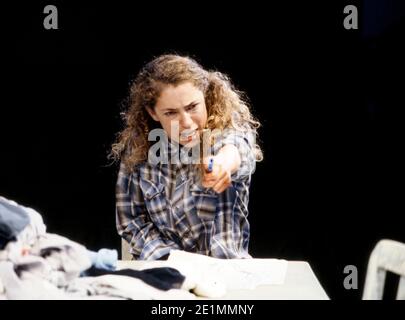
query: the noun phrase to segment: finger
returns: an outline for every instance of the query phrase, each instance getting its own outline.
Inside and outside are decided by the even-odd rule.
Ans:
[[[218,178],[216,177],[212,177],[208,178],[203,178],[202,181],[204,184],[210,184],[208,185],[213,186],[218,180]]]
[[[231,186],[231,180],[230,180],[226,182],[223,186],[218,192],[218,193],[222,193],[223,192]]]
[[[231,178],[228,176],[225,181],[225,182],[222,187],[219,191],[219,193],[221,193],[227,189],[227,188],[231,186],[232,182]]]
[[[203,178],[206,180],[211,180],[216,179],[216,176],[218,175],[211,173],[204,173]]]
[[[218,165],[214,165],[212,168],[212,170],[210,172],[206,170],[204,171],[204,175],[209,177],[211,176],[215,176],[217,175],[222,171],[220,166]]]
[[[221,168],[215,167],[213,171],[209,173],[207,172],[206,171],[203,175],[203,180],[207,182],[217,181],[223,174],[225,172],[219,169]]]
[[[215,181],[207,181],[203,180],[202,183],[203,187],[208,188],[210,188],[214,185]]]
[[[226,172],[223,173],[223,174],[214,185],[213,187],[212,187],[214,191],[219,192],[222,188],[226,188],[229,183],[228,178]]]
[[[221,172],[219,176],[218,175],[215,180],[214,187],[217,183],[218,185],[222,179],[223,180],[226,176],[227,175],[225,171],[224,171],[222,172]]]
[[[203,177],[202,182],[206,185],[210,187],[213,187],[219,180],[223,178],[222,173],[221,176],[215,175],[205,176]]]
[[[217,185],[213,190],[218,193],[221,193],[227,189],[230,185],[230,184],[227,179],[225,179],[220,183],[222,184]]]
[[[216,185],[219,180],[216,178],[217,179],[208,180],[204,180],[203,183],[204,186],[209,188],[213,188],[214,186],[215,185]]]

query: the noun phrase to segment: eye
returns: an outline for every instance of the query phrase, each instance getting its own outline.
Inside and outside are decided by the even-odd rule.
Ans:
[[[164,114],[164,115],[169,117],[174,115],[176,112],[170,111],[165,113]]]
[[[192,111],[196,109],[198,104],[194,104],[190,106],[187,108],[188,111]]]

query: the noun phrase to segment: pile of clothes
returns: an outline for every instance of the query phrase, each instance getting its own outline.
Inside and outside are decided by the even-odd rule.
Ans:
[[[118,255],[117,251],[103,248],[96,252],[87,249],[83,245],[56,234],[48,233],[41,215],[32,208],[25,207],[0,196],[0,299],[194,299],[195,295],[189,291],[190,287],[190,282],[185,281],[185,276],[174,268],[164,267],[142,270],[136,270],[128,269],[116,270]]]
[[[136,269],[131,268],[131,262],[119,261],[117,251],[103,248],[95,252],[78,243],[60,235],[48,233],[41,215],[36,211],[0,196],[0,299],[129,299],[186,300],[200,297],[217,299],[225,296],[228,290],[253,289],[260,285],[284,284],[287,268],[287,261],[279,259],[219,259],[179,250],[172,250],[167,261],[151,261]],[[119,269],[117,265],[128,267]]]

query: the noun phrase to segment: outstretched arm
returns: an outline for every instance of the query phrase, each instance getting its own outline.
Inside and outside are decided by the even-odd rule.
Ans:
[[[205,171],[203,179],[203,186],[208,188],[212,188],[215,192],[220,193],[230,186],[232,181],[231,177],[233,173],[237,172],[240,167],[241,163],[241,159],[239,151],[236,146],[231,144],[226,144],[228,145],[223,146],[215,156],[208,157],[204,159],[204,167]],[[212,158],[212,170],[213,171],[209,172],[209,163]]]

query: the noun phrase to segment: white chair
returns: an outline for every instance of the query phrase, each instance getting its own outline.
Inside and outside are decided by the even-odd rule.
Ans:
[[[379,241],[371,253],[368,265],[362,300],[381,300],[383,296],[384,285],[387,270],[400,276],[396,299],[399,300],[405,300],[405,244],[403,243],[391,240],[384,239]]]
[[[133,257],[131,253],[130,252],[130,246],[128,242],[126,240],[122,239],[121,242],[121,260],[133,260]]]

